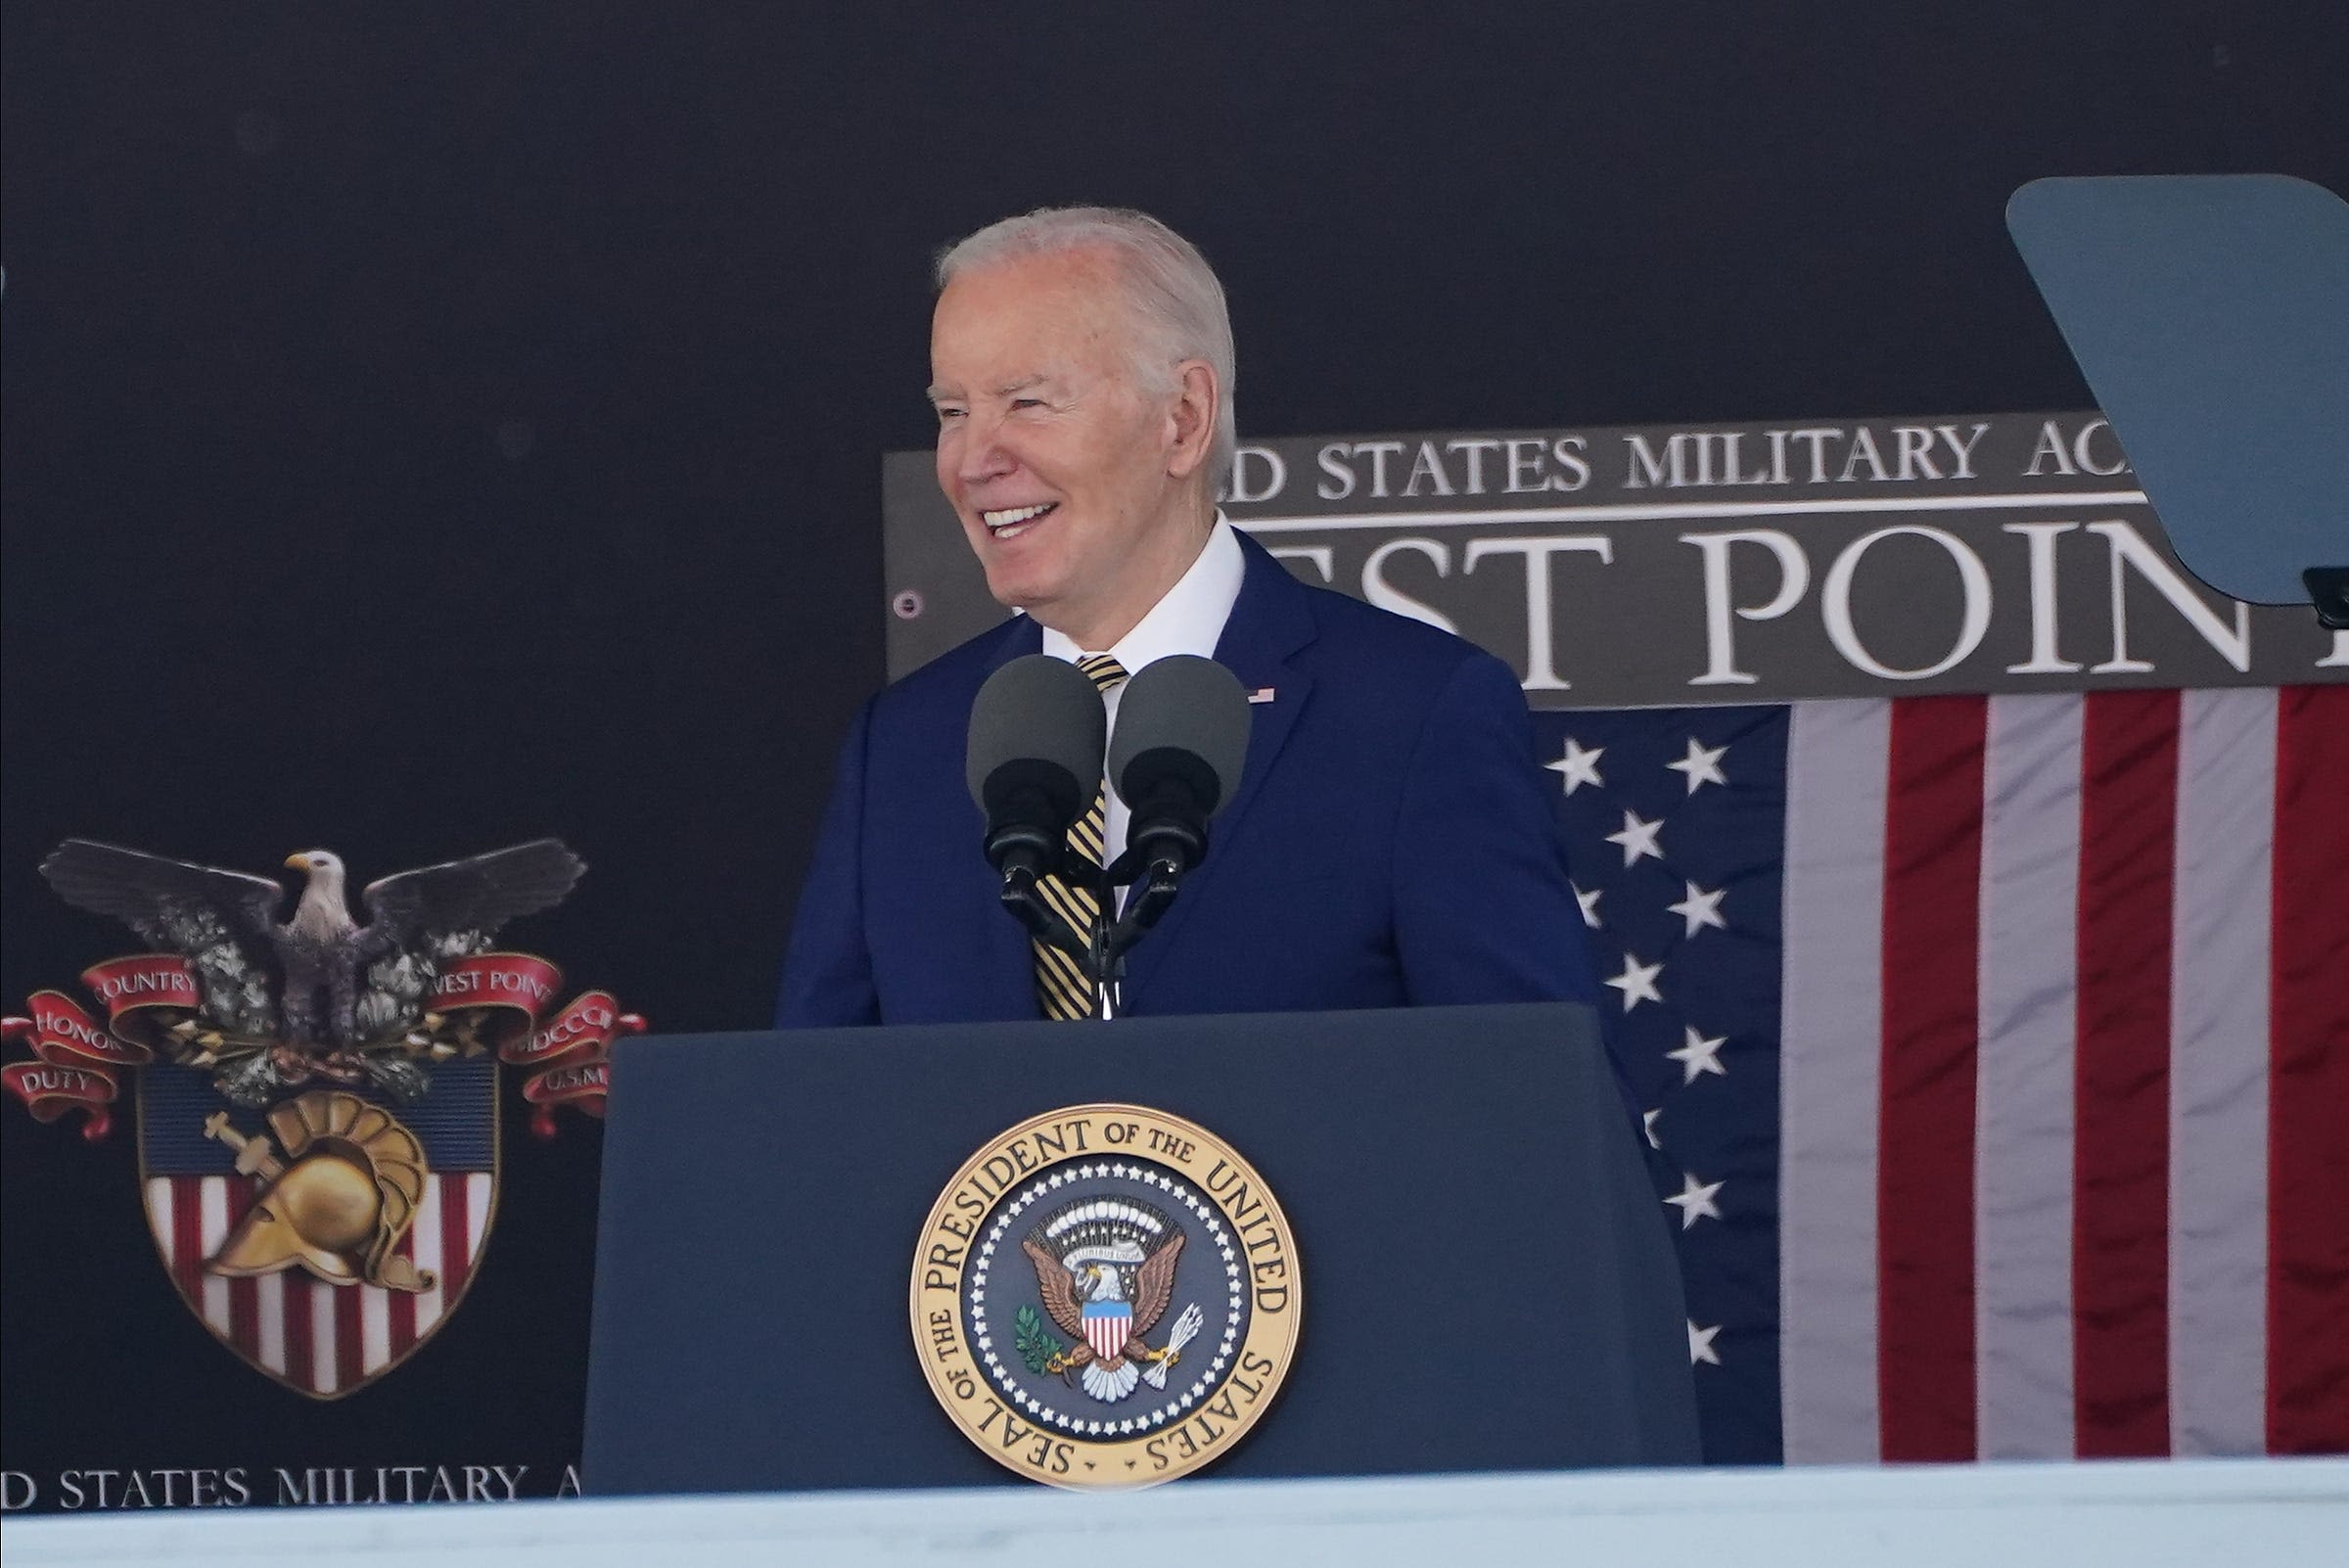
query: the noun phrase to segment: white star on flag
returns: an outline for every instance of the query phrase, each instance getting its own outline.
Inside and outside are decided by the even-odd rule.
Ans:
[[[1681,1062],[1683,1070],[1683,1086],[1694,1082],[1695,1078],[1706,1073],[1727,1077],[1726,1069],[1719,1060],[1719,1052],[1726,1042],[1726,1037],[1704,1038],[1694,1027],[1684,1027],[1685,1039],[1682,1046],[1665,1053],[1668,1058]]]
[[[1699,1328],[1690,1318],[1687,1322],[1688,1346],[1691,1365],[1701,1362],[1716,1365],[1723,1364],[1713,1343],[1723,1325]]]
[[[1726,786],[1727,781],[1718,765],[1727,753],[1727,746],[1709,749],[1701,746],[1694,737],[1688,737],[1686,756],[1681,761],[1665,764],[1668,768],[1683,772],[1686,782],[1686,793],[1692,795],[1705,783]]]
[[[1704,927],[1727,929],[1719,907],[1727,890],[1704,891],[1691,881],[1685,883],[1685,895],[1682,900],[1666,906],[1669,911],[1681,915],[1685,923],[1685,937],[1692,938]]]
[[[1661,1003],[1662,998],[1655,983],[1664,965],[1660,961],[1654,964],[1642,964],[1627,948],[1623,973],[1604,981],[1605,986],[1619,990],[1623,995],[1624,1011],[1628,1014],[1641,999]]]
[[[1571,883],[1586,926],[1590,929],[1599,929],[1601,924],[1596,913],[1596,906],[1603,889],[1593,889],[1586,892],[1577,885]]]
[[[1642,1130],[1649,1146],[1661,1152],[1662,1146],[1654,1129],[1661,1114],[1660,1108],[1642,1112]]]
[[[1722,1181],[1703,1183],[1692,1174],[1684,1173],[1682,1192],[1667,1197],[1662,1201],[1681,1208],[1682,1230],[1688,1229],[1701,1218],[1722,1219],[1721,1212],[1712,1200],[1726,1183]]]
[[[1643,820],[1628,807],[1624,812],[1624,825],[1620,831],[1606,836],[1605,841],[1621,846],[1624,853],[1624,864],[1627,869],[1642,857],[1664,858],[1658,841],[1662,820]]]
[[[1603,782],[1596,765],[1605,748],[1585,749],[1572,736],[1565,738],[1565,751],[1558,761],[1543,764],[1547,769],[1562,774],[1564,794],[1571,796],[1581,785],[1588,784],[1595,788],[1603,788]]]

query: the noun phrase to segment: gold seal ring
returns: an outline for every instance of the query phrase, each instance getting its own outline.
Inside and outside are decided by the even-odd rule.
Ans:
[[[930,1213],[916,1247],[909,1309],[916,1351],[933,1393],[965,1436],[1001,1464],[1026,1477],[1067,1489],[1130,1488],[1175,1479],[1228,1453],[1268,1408],[1294,1359],[1303,1300],[1294,1237],[1278,1204],[1254,1167],[1213,1133],[1183,1119],[1134,1104],[1088,1104],[1034,1116],[985,1143],[954,1176]]]

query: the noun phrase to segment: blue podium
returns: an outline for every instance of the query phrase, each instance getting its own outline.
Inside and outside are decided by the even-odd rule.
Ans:
[[[1021,1484],[962,1437],[927,1387],[906,1314],[907,1289],[927,1214],[971,1153],[1007,1128],[1059,1107],[1114,1102],[1150,1107],[1212,1130],[1262,1174],[1291,1224],[1304,1296],[1297,1353],[1283,1388],[1248,1436],[1207,1473],[1218,1480],[1696,1463],[1699,1453],[1680,1283],[1670,1236],[1589,1010],[1542,1005],[644,1038],[619,1047],[606,1139],[583,1474],[590,1495]]]

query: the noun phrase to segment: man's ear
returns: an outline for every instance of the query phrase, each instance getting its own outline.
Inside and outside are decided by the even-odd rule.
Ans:
[[[1204,360],[1185,360],[1178,366],[1179,388],[1169,414],[1171,445],[1167,458],[1167,473],[1174,479],[1186,478],[1203,468],[1213,449],[1221,394],[1213,368]]]

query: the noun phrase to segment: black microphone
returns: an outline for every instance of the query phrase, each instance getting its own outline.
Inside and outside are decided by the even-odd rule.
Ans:
[[[972,709],[966,756],[966,784],[987,818],[985,852],[989,862],[1003,874],[1007,892],[1059,868],[1069,827],[1089,805],[1097,785],[1106,730],[1105,707],[1093,681],[1071,664],[1040,654],[1019,658],[999,669],[982,686]]]
[[[1128,855],[1111,875],[1138,864],[1155,878],[1179,877],[1206,855],[1208,821],[1231,800],[1243,769],[1252,720],[1246,696],[1234,674],[1210,659],[1178,654],[1151,663],[1128,680],[1120,701],[1118,722],[1109,750],[1107,775],[1129,809]]]

